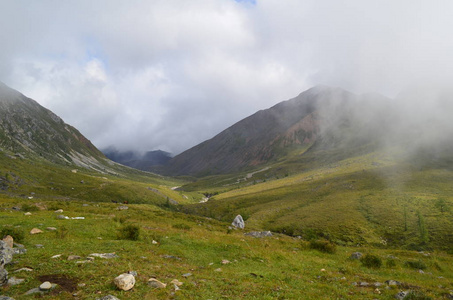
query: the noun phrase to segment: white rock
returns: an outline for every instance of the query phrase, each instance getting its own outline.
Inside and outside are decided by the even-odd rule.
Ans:
[[[31,212],[27,212],[23,214],[26,216],[29,216],[33,214]]]
[[[37,228],[33,228],[30,232],[30,234],[34,235],[32,234],[38,234],[43,233],[43,231]]]
[[[48,281],[47,281],[43,283],[39,286],[40,291],[41,290],[48,290],[52,288],[52,284]]]
[[[122,290],[127,291],[133,288],[135,284],[135,278],[133,275],[129,274],[123,273],[114,279],[114,283],[117,287],[117,288]]]
[[[167,285],[154,278],[150,278],[148,282],[148,285],[154,288],[165,288],[166,286]]]
[[[245,223],[241,215],[237,215],[233,221],[232,224],[232,226],[239,228],[244,229],[245,225]]]
[[[63,209],[59,209],[54,212],[56,213],[63,213]]]

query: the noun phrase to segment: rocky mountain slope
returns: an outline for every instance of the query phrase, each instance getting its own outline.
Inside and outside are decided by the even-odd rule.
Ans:
[[[242,120],[210,139],[174,157],[165,167],[156,170],[165,174],[201,176],[224,174],[252,169],[264,164],[273,163],[287,159],[289,154],[298,153],[298,157],[321,163],[330,163],[343,159],[377,151],[390,151],[406,160],[415,160],[419,163],[430,164],[437,161],[443,164],[450,158],[453,148],[453,123],[447,112],[452,110],[453,100],[451,89],[411,89],[392,99],[376,94],[357,95],[342,89],[323,86],[317,86],[306,91],[294,98],[280,103],[268,109],[260,111]]]
[[[33,100],[0,82],[0,149],[11,153],[17,156],[26,156],[33,155],[38,156],[55,163],[72,164],[102,170],[107,164],[107,160],[103,154],[85,137],[75,128],[67,124],[60,118],[49,110],[43,107]]]
[[[311,148],[319,150],[363,145],[371,141],[371,137],[383,130],[382,126],[374,126],[375,122],[380,122],[387,117],[380,114],[371,114],[370,108],[360,114],[355,113],[365,107],[364,103],[372,102],[378,100],[383,104],[378,108],[385,111],[385,103],[389,102],[385,97],[377,95],[359,96],[338,88],[332,88],[324,86],[318,86],[304,92],[292,99],[280,103],[268,109],[260,111],[240,121],[211,139],[200,144],[174,157],[162,172],[175,175],[194,175],[198,176],[233,172],[257,166],[280,159],[293,150]],[[369,120],[373,121],[373,126],[365,125]]]

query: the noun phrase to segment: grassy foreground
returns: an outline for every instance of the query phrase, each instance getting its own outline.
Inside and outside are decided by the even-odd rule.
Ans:
[[[441,299],[448,296],[453,288],[453,257],[442,252],[423,252],[347,247],[338,246],[335,253],[326,253],[310,248],[309,243],[299,239],[277,234],[271,237],[259,238],[245,236],[241,230],[228,230],[228,224],[211,219],[181,214],[145,204],[129,204],[127,210],[117,210],[121,204],[80,201],[39,201],[38,208],[27,199],[2,197],[0,209],[0,230],[8,229],[24,235],[22,243],[27,249],[27,253],[14,256],[14,263],[6,268],[12,277],[26,279],[22,284],[0,288],[0,295],[7,295],[16,299],[30,299],[23,294],[40,284],[46,278],[61,284],[49,293],[36,297],[46,299],[94,299],[110,294],[122,299],[391,299],[401,290],[413,290],[412,299]],[[136,286],[128,292],[117,290],[112,281],[118,274],[134,270],[138,273]],[[348,259],[356,251],[377,256],[383,262],[380,268],[364,267],[360,261]],[[138,240],[126,240],[118,237],[118,232],[127,224],[136,225],[140,232]],[[96,258],[90,262],[80,263],[93,253],[109,253],[115,252],[119,257],[110,259]],[[154,289],[146,284],[151,276],[169,285],[163,289]],[[13,210],[13,206],[34,210],[28,216],[22,211]],[[398,286],[387,286],[385,280],[395,280],[402,283]],[[183,283],[178,290],[170,283],[174,278]],[[59,214],[70,217],[83,217],[86,219],[56,219]],[[44,233],[32,235],[28,232],[33,228],[40,228]],[[81,259],[67,260],[69,255],[80,255]],[[13,272],[25,267],[34,271]],[[63,213],[55,213],[55,209],[63,209]],[[46,230],[54,226],[56,231]],[[373,286],[378,281],[382,286]]]

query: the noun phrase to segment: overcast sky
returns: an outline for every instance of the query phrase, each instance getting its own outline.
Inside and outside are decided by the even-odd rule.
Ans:
[[[291,98],[317,84],[336,86],[358,93],[377,92],[391,97],[410,86],[432,81],[453,82],[453,1],[381,0],[370,1],[234,0],[154,0],[144,1],[84,0],[62,1],[0,0],[0,80],[48,108],[77,128],[100,149],[112,145],[120,149],[154,150],[161,149],[176,154],[209,138],[255,112]]]

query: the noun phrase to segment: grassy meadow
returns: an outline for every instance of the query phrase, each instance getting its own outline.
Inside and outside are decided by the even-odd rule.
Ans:
[[[43,161],[15,158],[0,153],[0,228],[2,234],[11,233],[28,251],[24,254],[15,255],[13,264],[5,266],[10,276],[25,280],[22,284],[0,287],[0,294],[19,299],[96,299],[110,294],[122,299],[392,299],[399,291],[412,291],[408,299],[441,299],[451,297],[453,289],[452,224],[452,172],[444,168],[419,168],[409,164],[397,164],[387,156],[375,153],[297,170],[297,164],[283,161],[241,174],[217,176],[196,180],[192,178],[168,178],[114,165],[105,174],[71,166],[56,166]],[[136,284],[131,291],[119,291],[112,282],[115,277],[127,271],[137,271]],[[55,289],[42,295],[28,296],[23,295],[46,280],[59,284]],[[238,212],[246,219],[246,230],[229,229],[229,225]],[[270,230],[274,233],[272,237],[254,238],[244,232]],[[163,289],[152,288],[147,283],[152,277],[168,285]],[[90,257],[94,253],[115,253],[118,257],[109,259]],[[362,252],[369,260],[349,259],[353,252]],[[199,203],[205,194],[214,195],[205,203]],[[32,228],[42,229],[42,234],[29,234]],[[171,281],[175,279],[183,283],[177,289]],[[399,285],[386,284],[387,279],[398,281]],[[69,255],[79,255],[78,259],[68,260]],[[33,270],[15,272],[25,267]],[[58,219],[59,214],[70,219]]]

